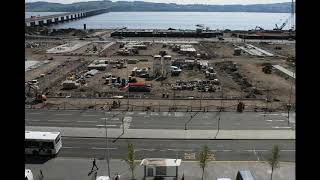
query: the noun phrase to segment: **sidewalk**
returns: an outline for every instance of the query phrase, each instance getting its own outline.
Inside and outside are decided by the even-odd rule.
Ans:
[[[26,164],[25,167],[32,170],[35,177],[37,177],[41,168],[45,180],[89,180],[88,173],[91,169],[92,163],[92,159],[59,158],[55,158],[46,162],[43,164]],[[270,179],[270,168],[267,162],[238,162],[210,162],[206,169],[204,179],[207,180],[214,180],[219,177],[227,177],[232,179],[236,179],[236,174],[238,170],[243,170],[247,169],[251,171],[256,180],[263,180]],[[197,161],[189,162],[183,161],[178,171],[180,180],[183,174],[184,174],[185,179],[201,180],[201,170]],[[281,162],[280,164],[280,168],[274,170],[273,180],[295,180],[295,163]],[[115,173],[119,173],[121,177],[121,180],[131,180],[131,173],[126,163],[120,160],[110,160],[110,166],[111,176],[114,176]],[[99,167],[98,176],[107,175],[106,160],[97,160],[97,166]],[[135,177],[137,180],[141,180],[143,176],[143,167],[138,165],[135,170]]]
[[[125,133],[120,138],[145,139],[295,139],[295,131],[291,130],[220,130],[217,134],[217,130],[183,130],[161,129],[125,129]],[[62,127],[54,127],[32,126],[26,126],[25,129],[35,131],[58,131],[62,133],[62,136],[75,137],[106,137],[105,128],[84,128]],[[122,132],[122,129],[107,128],[109,138],[116,138],[120,136]]]

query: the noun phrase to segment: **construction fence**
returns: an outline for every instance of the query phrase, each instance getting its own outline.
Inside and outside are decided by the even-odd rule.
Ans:
[[[32,105],[26,105],[26,108],[31,109],[51,109],[74,110],[97,110],[120,111],[140,111],[163,112],[212,112],[219,111],[230,112],[234,112],[238,110],[239,101],[245,104],[244,105],[243,112],[269,112],[282,111],[287,112],[288,110],[287,104],[276,102],[265,102],[250,100],[208,100],[201,99],[203,100],[178,100],[144,99],[105,99],[69,98],[57,98],[52,100],[50,99],[46,102],[38,104]],[[289,109],[291,111],[295,111],[295,105],[293,103]]]

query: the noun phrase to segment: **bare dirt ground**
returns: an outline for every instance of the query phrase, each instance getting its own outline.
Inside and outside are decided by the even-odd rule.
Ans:
[[[211,54],[213,54],[218,58],[229,58],[233,57],[234,49],[232,43],[228,42],[201,42],[200,44],[196,46],[197,48],[202,49],[207,51]]]
[[[245,79],[252,86],[259,90],[261,94],[256,94],[255,98],[266,98],[268,94],[272,104],[277,107],[289,102],[291,92],[291,101],[295,103],[295,84],[291,81],[275,73],[269,74],[262,72],[263,63],[279,64],[287,68],[292,68],[284,57],[265,57],[261,58],[244,55],[238,56],[233,56],[234,50],[233,43],[229,42],[200,42],[202,43],[194,46],[198,51],[204,51],[215,56],[208,61],[214,68],[217,73],[217,77],[221,83],[223,91],[214,92],[203,92],[187,90],[173,90],[170,85],[178,80],[184,81],[197,80],[207,80],[204,74],[195,68],[192,70],[183,69],[182,73],[178,76],[169,76],[163,81],[147,81],[143,78],[136,78],[140,82],[146,82],[152,85],[152,90],[149,97],[161,97],[163,93],[168,93],[170,97],[203,97],[224,97],[228,98],[235,97],[244,98],[249,92],[251,88],[245,87],[235,79],[235,75],[227,71],[224,64],[226,61],[236,62],[238,68],[237,72],[240,77]],[[174,59],[186,57],[170,50],[169,46],[164,47],[162,43],[153,43],[148,46],[146,50],[139,50],[139,54],[135,56],[122,56],[115,54],[119,48],[120,43],[116,43],[104,51],[101,55],[115,60],[122,59],[131,59],[146,60],[135,64],[127,64],[127,68],[120,69],[108,67],[106,71],[102,71],[92,77],[86,79],[87,85],[74,90],[62,90],[61,83],[70,71],[75,71],[75,67],[80,64],[79,59],[87,63],[99,58],[97,55],[90,56],[86,56],[92,49],[94,45],[97,46],[97,51],[101,50],[106,43],[92,43],[72,52],[75,55],[49,54],[44,54],[45,50],[67,42],[60,40],[51,40],[41,44],[39,48],[25,48],[26,59],[44,61],[53,58],[50,62],[30,71],[26,72],[26,80],[30,80],[35,78],[42,74],[49,77],[47,81],[59,81],[52,84],[48,83],[50,93],[48,96],[57,96],[60,92],[64,95],[75,93],[92,97],[96,97],[94,93],[121,92],[125,92],[111,85],[106,85],[104,76],[109,73],[117,77],[126,78],[131,74],[131,70],[135,67],[139,68],[148,67],[153,68],[153,56],[164,50]],[[251,43],[254,45],[273,53],[285,56],[295,56],[295,49],[294,45],[278,44],[271,44]],[[176,101],[180,107],[186,105],[191,107],[195,104],[199,105],[198,100],[182,101]],[[265,101],[248,101],[249,106],[258,106],[262,109],[265,105]],[[147,101],[152,104],[157,104],[159,100],[140,100],[136,103],[144,106]],[[207,100],[203,102],[205,106],[217,106],[220,102]],[[58,98],[49,99],[47,103],[59,104],[65,101]],[[172,105],[172,101],[164,100],[159,103],[167,106]],[[81,102],[83,107],[94,102],[90,100]],[[236,105],[238,101],[234,101],[230,104],[227,100],[230,106]],[[108,100],[96,100],[103,104]],[[77,99],[69,99],[70,103]],[[85,67],[77,71],[88,69]],[[275,49],[276,46],[281,48]],[[269,93],[266,92],[269,88]]]

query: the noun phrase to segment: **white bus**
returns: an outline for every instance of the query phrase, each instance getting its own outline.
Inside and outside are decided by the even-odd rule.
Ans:
[[[29,169],[25,169],[25,180],[34,180],[33,174],[31,170]]]
[[[25,154],[40,155],[55,155],[58,153],[62,146],[61,137],[60,132],[49,132],[29,131],[25,131]]]

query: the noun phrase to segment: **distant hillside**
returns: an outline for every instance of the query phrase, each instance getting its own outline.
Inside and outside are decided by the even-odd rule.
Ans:
[[[80,2],[69,4],[52,3],[46,2],[40,2],[26,3],[25,8],[27,12],[70,12],[75,11],[95,9],[104,8],[108,8],[112,11],[172,11],[209,12],[266,12],[283,13],[287,13],[291,12],[291,2],[286,3],[266,4],[244,5],[202,5],[198,4],[192,5],[181,5],[173,3],[168,4],[166,3],[154,3],[139,1],[130,2],[126,1],[120,1],[114,2],[107,0],[101,1]]]

